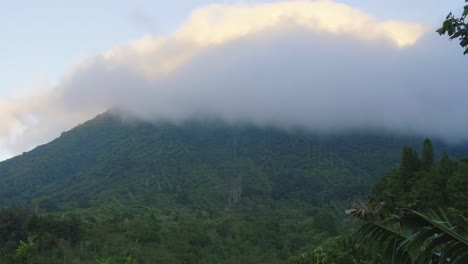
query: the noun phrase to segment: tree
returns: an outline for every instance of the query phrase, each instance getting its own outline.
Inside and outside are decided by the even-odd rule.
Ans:
[[[418,171],[420,166],[420,162],[417,155],[416,151],[412,149],[412,148],[408,146],[404,146],[402,151],[402,155],[400,167],[400,187],[402,192],[409,192],[411,188],[411,181],[414,173]]]
[[[300,255],[291,257],[287,260],[286,264],[322,264],[326,263],[343,264],[348,264],[369,263],[365,257],[362,250],[358,250],[355,246],[355,237],[351,234],[346,235],[342,235],[326,241],[322,244],[314,249],[310,249]]]
[[[448,179],[447,188],[448,198],[451,205],[460,210],[464,212],[465,216],[468,216],[468,192],[467,194],[468,186],[468,163],[462,161],[459,165],[457,172]]]
[[[465,20],[468,14],[468,5],[464,5],[464,10],[460,18],[457,18],[451,13],[448,14],[445,21],[443,23],[442,27],[436,31],[439,35],[443,35],[448,34],[450,40],[457,39],[460,41],[460,46],[465,48],[464,54],[468,54],[468,26]],[[468,0],[465,0],[466,3]]]
[[[423,145],[422,160],[422,169],[426,171],[429,171],[434,164],[434,154],[433,147],[431,142],[427,137],[424,141]]]
[[[322,231],[322,230],[327,232],[332,235],[336,235],[338,232],[338,228],[336,222],[336,221],[333,215],[329,213],[324,212],[316,215],[314,219],[314,227]]]
[[[28,228],[28,224],[29,216],[26,211],[19,209],[0,209],[0,248],[5,249],[14,249],[19,241],[21,240],[25,241],[29,235]]]
[[[447,203],[448,199],[447,188],[447,183],[448,179],[454,175],[457,169],[458,165],[457,161],[450,159],[450,158],[446,152],[444,152],[440,161],[439,166],[439,180],[437,190],[443,193],[444,201],[444,203]]]
[[[434,168],[427,171],[422,171],[417,173],[417,177],[418,179],[412,187],[411,193],[404,204],[407,206],[411,206],[416,208],[419,210],[426,210],[432,208],[436,208],[442,206],[445,200],[444,193],[445,195],[445,188],[441,188],[441,176],[437,169]]]
[[[454,174],[457,168],[457,162],[454,160],[450,159],[446,151],[442,155],[439,165],[439,167],[440,173],[446,177],[447,177]]]
[[[99,264],[110,264],[110,258],[98,258],[100,259],[96,259],[96,263]]]
[[[25,263],[25,264],[33,262],[32,257],[32,255],[35,245],[34,241],[35,237],[28,237],[27,242],[20,240],[20,244],[16,250],[16,253],[14,258],[17,264],[18,263]]]

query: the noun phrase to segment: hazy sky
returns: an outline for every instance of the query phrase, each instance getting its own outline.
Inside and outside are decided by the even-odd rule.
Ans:
[[[182,120],[193,115],[219,116],[229,121],[245,121],[282,126],[301,126],[313,129],[338,130],[363,127],[372,127],[431,134],[451,140],[468,139],[468,125],[463,124],[468,93],[462,89],[468,78],[465,73],[468,60],[457,45],[433,33],[448,12],[459,13],[464,2],[460,0],[404,1],[357,0],[324,1],[218,1],[193,0],[189,1],[79,1],[74,4],[66,4],[62,1],[1,1],[0,16],[0,73],[0,160],[7,158],[47,142],[66,130],[117,104],[148,120],[165,119]]]

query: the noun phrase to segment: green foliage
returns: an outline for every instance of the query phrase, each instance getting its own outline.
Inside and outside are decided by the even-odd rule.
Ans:
[[[322,230],[325,231],[331,235],[336,235],[338,232],[338,228],[335,217],[332,214],[328,213],[319,213],[314,219],[314,225],[318,230]]]
[[[125,259],[125,264],[138,264],[138,261],[132,258],[132,256],[127,256]]]
[[[463,158],[461,163],[451,159],[445,152],[438,163],[433,162],[433,155],[432,144],[427,138],[423,144],[423,156],[421,165],[420,167],[416,152],[409,147],[405,146],[402,152],[402,160],[400,168],[387,174],[376,182],[372,192],[374,196],[387,202],[395,203],[399,206],[403,207],[407,207],[418,210],[426,210],[441,207],[445,208],[452,207],[464,213],[468,217],[468,208],[466,190],[468,190],[468,165]]]
[[[75,245],[72,241],[81,241],[82,237],[82,230],[81,221],[77,217],[63,215],[59,217],[49,215],[47,216],[33,214],[24,210],[18,209],[0,209],[0,230],[1,234],[0,249],[4,254],[0,255],[0,263],[10,263],[10,256],[18,262],[31,262],[33,250],[37,254],[59,248],[63,245],[68,245],[69,248]],[[81,247],[81,242],[80,247],[81,257],[84,253]],[[13,250],[19,242],[20,246]]]
[[[28,153],[0,163],[0,205],[15,207],[26,207],[32,204],[35,212],[82,211],[99,218],[110,207],[112,211],[133,208],[143,211],[147,209],[164,207],[175,202],[174,206],[192,206],[200,208],[213,205],[220,207],[256,200],[300,200],[319,207],[331,200],[346,201],[358,194],[367,192],[373,180],[392,168],[398,161],[398,152],[402,144],[414,145],[417,139],[409,137],[395,137],[381,134],[355,133],[328,136],[300,131],[287,132],[271,128],[259,128],[251,126],[231,126],[215,121],[193,121],[175,125],[164,122],[153,124],[136,121],[124,121],[110,113],[105,113],[63,134],[57,139]]]
[[[325,241],[322,245],[310,250],[309,251],[298,256],[291,257],[287,260],[287,264],[332,264],[363,264],[367,262],[362,251],[354,246],[356,242],[354,236],[350,234],[346,235],[338,236],[332,239]]]
[[[387,199],[391,200],[395,199],[401,191],[400,187],[401,185],[400,181],[401,179],[401,173],[399,168],[391,171],[384,175],[378,180],[377,180],[372,189],[372,194],[377,197],[381,199]]]
[[[399,183],[400,181],[399,187],[402,192],[409,192],[411,189],[411,184],[414,178],[414,173],[420,169],[421,162],[418,157],[417,152],[409,146],[404,146],[402,152],[400,170],[400,178]]]
[[[402,165],[400,169],[386,175],[375,184],[373,192],[377,198],[387,202],[377,202],[372,199],[368,205],[360,204],[347,212],[366,222],[357,233],[358,240],[375,263],[464,263],[468,261],[468,238],[466,233],[468,210],[467,202],[468,178],[468,159],[463,158],[458,162],[451,159],[445,152],[438,164],[434,164],[430,141],[425,140],[423,146],[422,166],[414,170],[408,169],[410,162],[403,163],[413,153],[405,147],[402,154]],[[401,186],[401,179],[404,171],[409,175],[408,188],[399,191],[395,186]],[[431,210],[439,207],[447,209],[437,214]]]
[[[413,183],[413,187],[411,192],[407,194],[404,201],[410,206],[420,209],[427,209],[440,207],[444,205],[444,199],[446,188],[443,187],[442,182],[447,180],[435,167],[429,171],[418,172],[416,175],[417,180]]]
[[[468,259],[468,238],[464,230],[454,225],[449,221],[447,215],[441,211],[439,214],[432,212],[425,214],[409,209],[397,209],[392,206],[382,202],[378,203],[371,200],[368,206],[357,206],[347,212],[353,216],[366,222],[357,232],[356,235],[359,246],[364,249],[367,255],[372,258],[372,263],[465,263]]]
[[[97,258],[96,261],[97,264],[109,264],[111,263],[110,258]]]
[[[468,216],[468,163],[464,162],[460,162],[456,172],[449,177],[447,184],[447,191],[449,203],[452,206],[463,212],[467,218]]]
[[[270,204],[228,207],[221,211],[213,210],[209,212],[179,208],[175,210],[151,211],[146,214],[116,213],[107,220],[97,220],[90,218],[79,220],[77,225],[82,231],[63,232],[72,223],[76,223],[76,215],[40,215],[24,212],[26,224],[22,226],[24,235],[36,235],[35,250],[39,263],[71,263],[78,260],[83,263],[100,261],[105,262],[109,256],[112,262],[126,259],[135,263],[189,263],[213,260],[231,262],[243,261],[277,263],[303,250],[308,243],[317,244],[343,229],[338,223],[335,216],[324,209],[311,206],[301,202],[280,201]],[[7,254],[1,262],[10,263],[8,259],[16,253],[12,250],[1,251]],[[81,234],[79,242],[74,244],[71,242],[75,233]],[[5,241],[10,241],[13,234],[6,233]],[[4,210],[4,214],[9,214],[13,209]]]
[[[459,164],[447,157],[427,169],[423,169],[415,151],[415,138],[363,133],[357,133],[328,136],[300,131],[287,132],[271,128],[260,128],[249,126],[231,126],[213,121],[196,121],[175,125],[166,123],[150,124],[136,121],[125,122],[110,114],[106,113],[70,131],[48,144],[0,164],[0,205],[15,207],[32,207],[28,210],[0,209],[0,229],[1,263],[10,263],[19,241],[34,235],[37,263],[94,263],[98,261],[153,263],[282,263],[306,251],[307,261],[311,259],[341,263],[366,263],[348,240],[331,240],[330,237],[352,229],[353,225],[344,222],[342,210],[347,203],[367,192],[373,179],[397,165],[401,146],[407,144],[405,164],[383,177],[374,189],[381,189],[379,193],[403,197],[397,203],[412,201],[416,205],[433,206],[435,186],[441,186],[442,202],[456,204],[456,199],[447,193],[446,189],[459,183],[463,177],[453,177],[451,172],[459,171]],[[401,171],[407,172],[407,191],[400,192]],[[465,220],[458,203],[451,213],[460,215],[460,224]],[[445,147],[436,142],[435,149]],[[427,187],[432,192],[422,192]]]
[[[15,248],[20,240],[26,241],[30,234],[27,230],[29,225],[29,220],[27,212],[23,210],[7,209],[0,209],[0,248],[2,249],[11,250]]]
[[[466,192],[468,186],[464,180],[468,178],[468,158],[462,158],[460,162],[454,161],[445,152],[437,165],[434,161],[434,154],[431,143],[427,138],[423,143],[423,152],[421,162],[414,150],[406,145],[403,149],[400,167],[386,174],[374,185],[373,192],[378,199],[371,198],[369,203],[356,203],[345,212],[365,222],[344,246],[336,247],[336,243],[329,244],[325,243],[306,252],[288,259],[288,263],[420,263],[465,263],[468,259],[468,238],[466,234],[467,220],[463,214],[467,202]],[[430,209],[439,207],[447,208],[446,212],[435,213]],[[409,208],[416,208],[425,212],[423,213]],[[406,180],[402,185],[402,178]],[[380,198],[385,201],[379,202]]]
[[[32,256],[35,245],[34,242],[35,237],[28,237],[27,242],[22,242],[24,241],[20,240],[20,244],[16,250],[16,253],[14,258],[17,263],[32,263]]]
[[[440,34],[438,35],[443,35],[448,34],[450,40],[458,39],[461,47],[465,48],[464,54],[468,54],[468,29],[467,25],[465,21],[468,14],[468,5],[465,5],[462,15],[458,18],[451,13],[448,14],[445,21],[443,22],[442,27],[435,31]],[[467,0],[464,2],[468,2]]]

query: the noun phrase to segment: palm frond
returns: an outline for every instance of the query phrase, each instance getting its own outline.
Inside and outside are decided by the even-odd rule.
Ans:
[[[439,213],[432,212],[425,214],[409,209],[404,209],[395,214],[388,211],[384,204],[380,203],[379,206],[372,205],[361,208],[355,208],[348,210],[349,214],[367,222],[356,232],[357,246],[362,247],[366,253],[373,259],[375,263],[444,263],[468,263],[468,237],[462,233],[458,227],[453,225],[443,211]]]

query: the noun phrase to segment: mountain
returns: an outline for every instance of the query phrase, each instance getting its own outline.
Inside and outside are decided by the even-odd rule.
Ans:
[[[27,208],[32,213],[0,210],[0,226],[8,227],[8,232],[0,234],[0,248],[9,253],[0,257],[1,263],[9,263],[19,240],[26,241],[27,236],[35,238],[36,252],[34,257],[38,263],[93,263],[97,258],[111,259],[113,263],[128,263],[130,257],[141,263],[280,263],[310,247],[318,246],[326,239],[349,230],[353,226],[344,221],[343,210],[350,202],[368,193],[373,182],[399,165],[402,147],[406,144],[418,149],[423,141],[420,137],[395,135],[381,132],[358,131],[347,133],[323,134],[300,130],[287,130],[249,125],[230,125],[220,121],[198,119],[176,124],[169,122],[150,123],[121,117],[109,111],[70,130],[51,142],[21,155],[0,163],[0,207]],[[468,153],[466,146],[449,147],[434,139],[435,154],[440,155],[444,149],[457,156]]]
[[[358,132],[345,134],[324,135],[302,131],[286,131],[273,128],[260,128],[248,125],[231,126],[219,121],[194,120],[177,125],[166,122],[152,124],[139,121],[125,121],[109,111],[63,134],[54,141],[14,158],[0,163],[0,200],[2,205],[27,206],[31,200],[40,201],[42,207],[49,211],[69,210],[79,208],[86,209],[104,207],[117,209],[155,207],[164,206],[169,203],[198,205],[213,204],[221,206],[258,200],[276,200],[293,199],[320,206],[331,201],[345,201],[366,192],[373,181],[398,164],[402,146],[406,144],[418,146],[422,138],[397,136],[384,134]]]

